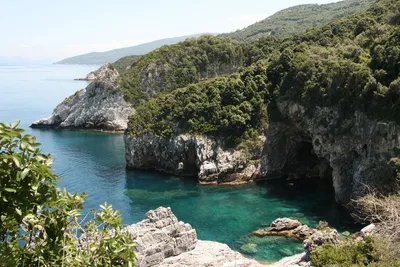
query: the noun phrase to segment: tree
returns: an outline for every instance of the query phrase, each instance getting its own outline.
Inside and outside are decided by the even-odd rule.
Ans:
[[[133,238],[123,231],[122,218],[118,211],[114,211],[111,205],[106,204],[100,206],[100,211],[93,210],[84,217],[82,216],[83,205],[86,193],[72,194],[57,188],[57,182],[60,178],[53,173],[50,168],[53,161],[50,155],[41,154],[40,146],[35,137],[28,134],[23,135],[24,129],[17,128],[20,122],[16,122],[11,125],[0,123],[0,266],[119,266],[126,265],[133,266],[135,257]]]

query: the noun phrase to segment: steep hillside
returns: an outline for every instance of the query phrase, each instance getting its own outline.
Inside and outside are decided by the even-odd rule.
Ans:
[[[127,56],[119,59],[113,63],[113,65],[117,70],[120,74],[121,73],[129,69],[130,69],[131,65],[138,61],[141,56],[137,55],[133,55],[131,56]]]
[[[152,51],[164,45],[169,45],[184,41],[188,38],[201,36],[203,34],[194,34],[196,35],[191,35],[179,37],[169,38],[159,40],[135,46],[117,49],[112,50],[103,52],[93,52],[64,59],[55,63],[58,64],[100,64],[111,63],[116,61],[121,58],[128,56],[135,55],[142,55]]]
[[[277,38],[281,38],[292,35],[301,33],[310,28],[320,26],[339,18],[358,12],[367,8],[374,0],[346,0],[335,3],[321,5],[315,4],[299,5],[282,10],[267,18],[261,21],[251,25],[245,28],[231,33],[223,34],[221,36],[243,41],[255,41],[266,36],[273,36]]]
[[[228,74],[238,71],[239,68],[249,63],[249,56],[256,47],[226,38],[221,38],[207,35],[197,38],[191,38],[183,42],[169,46],[164,46],[152,52],[142,56],[125,72],[121,75],[120,86],[126,100],[135,104],[145,100],[150,96],[154,96],[158,93],[165,93],[184,86],[221,75]],[[256,50],[253,55],[257,57],[260,53]]]
[[[126,138],[128,166],[136,168],[153,168],[177,174],[197,175],[202,182],[241,182],[256,178],[327,177],[333,180],[337,201],[346,203],[353,197],[363,194],[366,189],[363,184],[390,189],[392,171],[387,164],[390,158],[400,156],[400,75],[400,3],[396,0],[379,0],[367,10],[335,21],[327,25],[309,30],[302,34],[271,43],[271,39],[263,39],[256,45],[265,51],[261,60],[247,68],[242,68],[238,73],[190,85],[161,95],[137,107],[136,114],[130,117]]]

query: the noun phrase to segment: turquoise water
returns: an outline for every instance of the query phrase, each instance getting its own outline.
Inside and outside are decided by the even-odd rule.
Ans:
[[[56,159],[53,166],[54,172],[63,178],[59,185],[73,192],[85,191],[89,194],[85,206],[87,210],[94,208],[106,201],[113,204],[115,208],[120,210],[124,218],[124,223],[129,224],[140,221],[148,210],[163,206],[170,206],[180,220],[190,223],[197,231],[199,238],[227,243],[231,247],[239,251],[242,246],[249,243],[256,244],[256,253],[247,255],[262,261],[276,261],[282,257],[301,252],[301,243],[281,237],[256,238],[247,234],[280,217],[293,217],[311,226],[316,226],[320,220],[326,220],[341,231],[353,230],[354,226],[344,211],[333,200],[333,195],[330,184],[316,183],[297,183],[293,185],[272,183],[256,185],[252,184],[234,187],[198,185],[195,178],[178,178],[154,172],[130,171],[125,170],[124,147],[122,135],[82,131],[67,131],[44,129],[33,129],[27,128],[32,121],[50,115],[53,108],[67,96],[86,86],[85,82],[72,79],[85,76],[88,72],[97,68],[93,66],[73,66],[51,65],[47,66],[13,67],[0,67],[0,121],[11,122],[18,119],[23,120],[21,124],[28,132],[37,136],[42,145],[43,151],[51,154]]]

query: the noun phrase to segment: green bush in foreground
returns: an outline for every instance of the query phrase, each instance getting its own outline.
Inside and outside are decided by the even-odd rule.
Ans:
[[[135,257],[132,238],[122,231],[122,218],[118,211],[114,211],[111,205],[102,205],[99,212],[94,210],[82,218],[82,212],[85,193],[79,194],[72,194],[66,191],[61,191],[56,187],[58,178],[50,169],[53,160],[50,156],[42,154],[35,137],[28,135],[23,135],[24,130],[18,128],[19,121],[10,125],[0,122],[0,266],[133,266]],[[87,241],[78,244],[77,240],[80,235]]]

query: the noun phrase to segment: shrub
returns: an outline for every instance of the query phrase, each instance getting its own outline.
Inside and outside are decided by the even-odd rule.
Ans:
[[[400,259],[393,256],[392,252],[387,249],[387,240],[380,237],[372,236],[374,237],[367,237],[365,241],[356,241],[349,239],[343,241],[340,245],[326,244],[315,249],[311,253],[311,259],[312,265],[316,267],[337,266],[374,266],[387,267],[400,266]]]
[[[114,211],[111,205],[100,205],[100,213],[94,210],[82,218],[81,214],[86,193],[72,194],[66,191],[61,191],[56,187],[58,178],[50,169],[53,159],[48,155],[42,154],[35,137],[28,135],[23,135],[24,129],[17,128],[19,121],[10,125],[0,122],[0,266],[107,266],[133,265],[135,257],[132,238],[123,232],[121,223],[122,219],[118,211]],[[82,242],[78,242],[79,237],[85,237]]]

